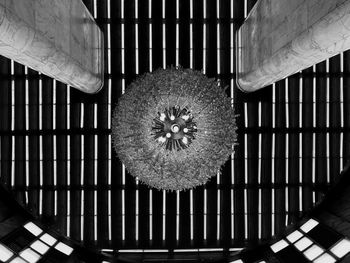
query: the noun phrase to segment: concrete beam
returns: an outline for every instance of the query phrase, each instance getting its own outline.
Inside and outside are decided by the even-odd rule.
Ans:
[[[93,18],[81,0],[0,0],[0,54],[74,87],[88,93],[94,93],[100,90],[103,85],[103,34],[96,24]]]
[[[244,91],[249,92],[257,90],[320,62],[350,48],[350,0],[259,0],[237,33],[237,85]]]

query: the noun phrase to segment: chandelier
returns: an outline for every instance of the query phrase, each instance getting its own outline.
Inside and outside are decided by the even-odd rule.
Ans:
[[[155,188],[165,190],[181,190],[190,189],[206,183],[211,177],[218,175],[221,166],[225,163],[232,152],[236,137],[235,115],[231,100],[226,94],[219,82],[208,78],[199,71],[180,68],[170,68],[168,69],[159,69],[151,73],[147,73],[137,78],[127,89],[125,93],[120,99],[113,113],[112,130],[113,144],[119,158],[124,164],[128,172],[142,183]]]

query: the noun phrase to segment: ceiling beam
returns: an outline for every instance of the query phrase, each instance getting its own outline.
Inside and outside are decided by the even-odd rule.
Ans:
[[[88,93],[95,93],[100,90],[103,85],[103,34],[96,24],[93,18],[81,0],[74,1],[66,0],[52,0],[48,1],[34,0],[0,0],[0,54],[17,62],[41,72],[66,84]]]
[[[350,48],[350,0],[277,0],[259,0],[237,33],[237,83],[240,89],[247,92],[255,91],[331,57]]]

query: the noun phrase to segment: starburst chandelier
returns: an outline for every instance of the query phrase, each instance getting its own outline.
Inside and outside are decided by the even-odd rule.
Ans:
[[[211,177],[215,176],[220,172],[220,168],[226,161],[233,150],[233,145],[236,139],[236,131],[235,116],[231,101],[227,96],[224,90],[216,80],[209,79],[200,72],[188,69],[175,68],[157,70],[152,73],[148,73],[137,78],[127,89],[125,93],[120,99],[114,111],[112,132],[114,147],[119,158],[124,164],[130,174],[137,177],[139,181],[157,189],[170,190],[180,190],[189,189],[206,183]]]

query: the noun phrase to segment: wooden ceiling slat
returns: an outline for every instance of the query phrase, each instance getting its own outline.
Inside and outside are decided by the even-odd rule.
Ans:
[[[272,203],[272,198],[276,198],[272,194],[272,184],[271,186],[272,178],[272,164],[271,160],[272,156],[272,135],[263,133],[261,140],[262,145],[261,148],[261,154],[262,158],[261,163],[261,184],[267,186],[266,188],[262,188],[261,198],[262,210],[262,219],[261,226],[262,224],[261,236],[263,240],[271,237],[272,229]],[[270,101],[262,101],[262,118],[261,122],[263,127],[267,128],[272,127],[272,105],[271,100],[272,96],[272,90],[270,86],[268,92],[267,97],[269,97]]]
[[[218,246],[217,237],[217,213],[218,209],[217,204],[217,198],[216,181],[216,177],[215,177],[211,179],[210,183],[205,185],[205,187],[207,190],[207,215],[206,228],[207,238],[204,242],[205,247],[214,247]]]
[[[54,191],[51,189],[46,189],[54,184],[54,174],[53,159],[54,155],[53,153],[54,149],[53,144],[53,135],[49,134],[42,136],[42,175],[42,182],[43,186],[42,193],[42,215],[44,222],[49,222],[53,220],[54,214]],[[53,79],[46,76],[42,75],[42,116],[42,130],[53,130],[53,122],[57,122],[53,118]]]
[[[340,101],[340,78],[335,76],[331,73],[329,80],[329,102],[330,100],[329,109],[329,123],[330,127],[337,129],[341,126],[340,119],[341,114]],[[330,172],[330,182],[332,183],[339,175],[341,171],[340,166],[340,132],[335,131],[329,134],[329,144]],[[329,59],[329,72],[332,73],[340,72],[340,55],[338,55]]]
[[[163,38],[162,29],[162,0],[152,0],[152,44],[153,46],[152,53],[153,69],[155,69],[163,67],[163,57],[162,36]]]
[[[299,164],[299,133],[289,133],[288,150],[288,173],[289,181],[292,185],[288,189],[289,222],[296,222],[299,215],[299,200],[300,202],[299,194],[300,194],[298,185],[299,183],[299,173],[300,169]],[[289,102],[288,106],[289,116],[289,128],[296,128],[300,126],[299,111],[299,102],[300,98],[299,93],[299,82],[300,78],[298,73],[288,78],[288,98]],[[276,175],[278,172],[276,170]]]
[[[22,150],[25,149],[25,136],[17,136],[13,137],[15,144],[15,152],[14,159],[15,161],[13,167],[12,167],[14,175],[14,190],[18,186],[19,188],[25,186],[26,175],[25,174],[25,151]],[[15,81],[14,86],[14,99],[13,97],[15,107],[13,112],[14,116],[14,129],[21,130],[25,130],[25,81],[23,77],[22,79]],[[23,190],[15,191],[16,198],[23,206],[25,203],[25,194]],[[14,73],[20,76],[24,76],[24,66],[14,63]]]
[[[275,133],[275,157],[274,161],[275,181],[275,185],[280,185],[280,187],[275,187],[275,194],[273,198],[275,198],[275,211],[279,211],[275,215],[275,232],[277,235],[284,232],[285,228],[286,210],[286,185],[287,180],[285,170],[286,172],[286,134],[282,133]],[[281,80],[275,84],[275,116],[270,117],[275,119],[275,127],[283,129],[286,127],[286,117],[285,94],[285,81]]]
[[[138,226],[139,232],[139,247],[145,248],[149,248],[150,246],[150,236],[149,232],[150,230],[149,226],[150,222],[150,208],[149,204],[150,188],[144,184],[140,184],[138,187],[139,191],[139,221],[138,219],[139,228]]]
[[[204,188],[205,187],[201,186],[200,187],[196,187],[196,188],[193,192],[193,213],[194,211],[193,220],[193,243],[192,247],[201,247],[203,240],[204,218],[203,220],[204,204]]]
[[[139,21],[148,21],[146,22],[138,22],[138,36],[139,58],[139,70],[140,74],[142,74],[149,71],[149,51],[150,43],[149,33],[150,33],[149,29],[149,25],[150,25],[148,20],[149,12],[149,1],[138,1],[138,13]]]
[[[313,197],[312,174],[312,167],[313,159],[312,155],[314,146],[313,143],[313,132],[304,132],[302,140],[302,147],[303,161],[302,165],[303,191],[303,210],[311,209],[313,205]],[[313,118],[314,114],[313,109],[314,105],[313,104],[313,79],[312,75],[313,71],[312,67],[303,71],[303,78],[302,82],[303,88],[303,100],[302,117],[303,115],[302,126],[305,128],[313,128]]]
[[[313,174],[313,147],[314,149],[313,140],[313,132],[304,132],[302,136],[302,172],[303,192],[302,190],[303,198],[302,202],[303,204],[303,210],[307,210],[313,207],[313,187],[312,182]],[[313,77],[312,75],[313,71],[312,67],[305,70],[302,73],[303,80],[302,81],[303,88],[302,95],[303,99],[302,110],[302,128],[313,128],[313,118],[314,114],[313,109]]]
[[[153,227],[152,230],[152,247],[155,248],[159,248],[164,246],[163,240],[162,239],[163,233],[162,229],[163,225],[163,193],[162,191],[154,190],[153,192],[153,196],[152,209],[153,207],[152,222]]]
[[[327,115],[326,108],[326,97],[327,81],[326,77],[322,74],[326,73],[326,62],[323,62],[316,65],[316,72],[320,74],[316,79],[316,127],[326,127],[326,119]],[[316,136],[316,184],[322,185],[318,191],[316,195],[316,202],[320,200],[323,194],[322,191],[327,183],[327,150],[327,142],[325,133],[317,133]]]
[[[67,135],[58,135],[56,140],[57,152],[57,185],[60,187],[66,187],[67,183],[67,144]],[[56,128],[59,130],[63,130],[67,129],[67,108],[68,110],[67,101],[67,85],[60,82],[56,82]],[[58,211],[56,220],[58,228],[64,233],[67,229],[67,190],[61,190],[57,192],[57,211]]]
[[[174,192],[168,192],[166,195],[166,210],[165,208],[166,214],[166,221],[165,236],[166,240],[165,243],[167,248],[172,249],[176,247],[176,192],[172,191]]]
[[[189,21],[190,17],[190,1],[186,0],[179,0],[179,16],[182,19],[178,21],[179,29],[179,63],[182,67],[187,68],[191,67],[190,66],[190,25]]]
[[[82,140],[81,135],[77,134],[70,137],[70,158],[71,156],[70,165],[70,182],[69,186],[73,187],[81,185],[81,148]],[[81,191],[77,189],[71,189],[70,192],[70,236],[76,240],[81,240],[81,227],[80,229],[81,219]],[[79,126],[81,111],[80,113],[80,108],[78,104],[73,104],[71,110],[72,113],[77,116],[78,123],[72,124],[72,128],[75,126]]]
[[[105,242],[109,239],[108,208],[108,192],[103,190],[97,190],[97,219],[98,239]],[[98,188],[108,185],[108,135],[100,135],[98,138],[98,157],[97,182]]]
[[[344,127],[349,129],[350,125],[350,89],[346,88],[350,86],[350,77],[346,75],[343,79],[343,94],[344,100],[343,109]],[[344,67],[343,72],[345,73],[349,73],[350,71],[350,51],[346,51],[345,53],[344,51],[343,63]],[[343,143],[343,162],[345,166],[350,160],[350,145],[347,143]],[[344,133],[343,142],[348,142],[350,139],[350,134],[348,131]]]
[[[28,69],[28,74],[29,108],[29,130],[39,130],[39,85],[38,74],[35,70]],[[29,187],[37,188],[39,184],[39,136],[33,135],[29,137]],[[29,191],[28,192],[28,207],[33,214],[38,214],[39,194],[39,189],[34,189]]]
[[[179,240],[177,243],[177,247],[190,247],[191,245],[191,223],[190,218],[191,220],[190,213],[190,191],[186,191],[184,192],[180,192],[179,196],[180,200],[179,205],[179,214],[180,212],[179,219]]]
[[[166,0],[165,3],[165,20],[166,42],[166,62],[167,66],[174,65],[175,67],[176,63],[176,51],[175,53],[176,47],[176,0]]]
[[[193,63],[194,69],[198,70],[202,70],[203,68],[203,1],[201,0],[193,0],[193,53]]]

